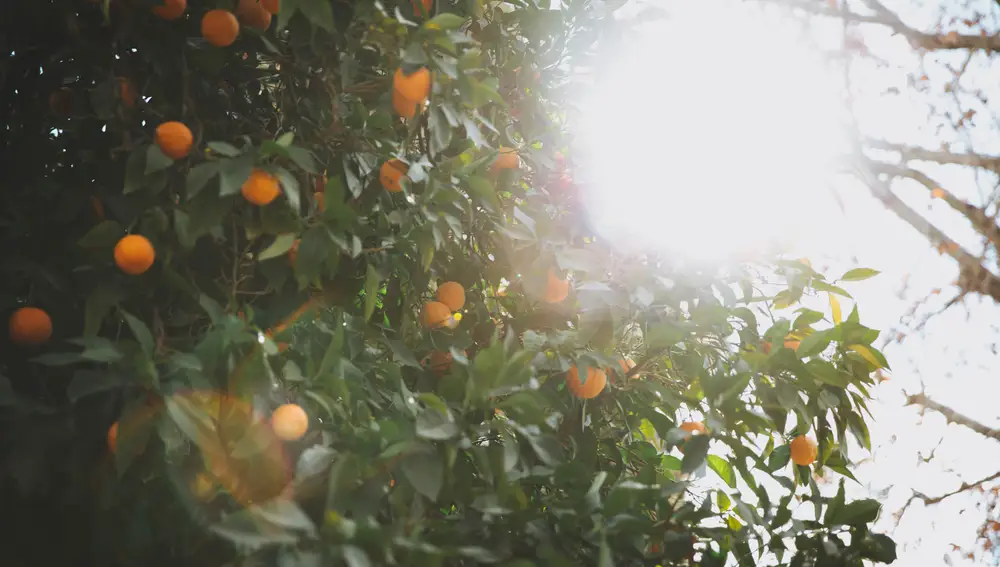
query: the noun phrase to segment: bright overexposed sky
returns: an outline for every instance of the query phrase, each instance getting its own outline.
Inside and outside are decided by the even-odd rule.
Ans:
[[[827,64],[803,46],[796,26],[754,13],[753,3],[733,0],[664,1],[652,2],[668,11],[668,18],[634,34],[612,61],[595,72],[594,87],[581,97],[584,125],[575,155],[586,165],[578,172],[589,192],[586,197],[598,233],[626,249],[660,249],[690,261],[726,262],[779,240],[793,256],[811,257],[815,267],[833,277],[858,265],[882,270],[880,277],[850,285],[864,323],[884,331],[879,343],[914,324],[907,316],[920,300],[931,298],[917,313],[930,313],[955,295],[956,266],[923,237],[882,207],[860,184],[832,175],[836,155],[849,150],[843,129],[843,71],[835,62]],[[932,498],[996,471],[1000,446],[932,413],[903,406],[905,394],[920,391],[986,424],[1000,427],[994,400],[1000,399],[1000,383],[990,374],[997,358],[991,350],[1000,317],[998,305],[974,298],[932,319],[922,330],[883,348],[894,371],[875,391],[872,458],[865,458],[856,471],[864,486],[850,484],[853,498],[876,497],[885,503],[876,529],[891,532],[900,548],[897,565],[919,567],[947,560],[954,567],[982,564],[951,551],[953,545],[971,549],[984,515],[974,509],[976,494],[959,495],[929,508],[914,501],[897,527],[894,515],[916,489]],[[866,135],[934,148],[942,141],[973,143],[977,151],[1000,151],[996,129],[974,132],[974,139],[937,131],[927,112],[928,98],[907,88],[907,73],[928,73],[932,81],[961,55],[947,54],[925,69],[904,39],[873,28],[859,32],[869,48],[891,64],[856,66],[851,76],[857,125]],[[930,200],[924,187],[900,185],[895,193],[976,254],[977,237],[952,215],[943,202]],[[983,181],[960,167],[924,168],[958,196],[980,202]],[[898,0],[892,3],[911,25],[932,29],[943,1]],[[837,47],[839,27],[820,28],[811,38],[823,50]],[[881,96],[894,86],[900,95]],[[853,449],[852,458],[868,457]],[[923,461],[936,448],[933,461]]]

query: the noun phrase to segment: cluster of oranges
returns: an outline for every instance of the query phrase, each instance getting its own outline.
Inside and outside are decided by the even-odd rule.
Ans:
[[[208,10],[202,17],[201,24],[201,32],[204,39],[213,46],[225,47],[233,44],[238,36],[240,27],[239,19],[247,25],[264,32],[270,26],[273,15],[278,13],[280,9],[280,0],[240,0],[235,14],[227,10],[219,9]],[[167,20],[177,20],[183,16],[187,8],[187,0],[163,0],[162,4],[152,8],[153,13],[160,18]]]

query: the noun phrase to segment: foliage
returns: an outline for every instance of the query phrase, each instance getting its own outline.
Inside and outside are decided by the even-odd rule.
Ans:
[[[44,308],[53,317],[54,339],[39,348],[4,344],[0,401],[5,411],[4,502],[25,503],[18,555],[48,560],[84,557],[101,564],[217,565],[244,555],[264,564],[549,565],[851,565],[895,559],[893,541],[867,529],[880,510],[876,501],[821,496],[814,477],[832,470],[850,478],[847,434],[867,446],[866,406],[872,371],[887,365],[855,310],[843,321],[806,308],[774,318],[809,293],[848,294],[800,261],[766,268],[785,283],[767,292],[753,271],[687,272],[654,255],[624,256],[594,236],[562,164],[569,151],[562,101],[595,42],[623,31],[587,2],[572,1],[556,11],[531,3],[437,2],[426,15],[407,3],[287,0],[266,33],[245,27],[231,47],[213,47],[198,37],[200,14],[230,2],[191,1],[184,19],[161,21],[142,0],[6,4],[6,63],[0,111],[7,256],[3,283],[8,310],[25,303]],[[429,67],[434,76],[429,106],[411,121],[393,115],[392,78],[398,68]],[[444,280],[462,284],[466,301],[455,328],[423,329],[417,314]],[[112,249],[127,232],[150,239],[157,259],[147,272],[129,276],[115,267]],[[280,442],[263,417],[289,401],[307,408],[310,431],[299,441]],[[567,393],[562,376],[571,366],[610,369],[607,390],[585,403]],[[184,122],[195,135],[191,155],[173,161],[153,143],[155,127],[168,119]],[[284,195],[263,208],[244,201],[240,190],[256,166],[276,176]],[[789,465],[788,440],[799,434],[815,435],[821,451],[814,468]],[[409,164],[402,192],[384,191],[377,171],[390,158]],[[29,532],[70,503],[92,511],[48,530],[47,545]],[[492,168],[500,147],[516,148],[520,168]],[[434,351],[452,354],[451,366],[441,373],[422,362]],[[548,286],[569,274],[570,298],[553,302]],[[705,422],[704,436],[678,428],[685,419]],[[113,422],[118,424],[112,452],[103,440]],[[44,455],[36,447],[70,447],[73,452]],[[623,356],[637,361],[627,375],[618,368]],[[141,94],[131,105],[123,84]],[[855,270],[844,281],[872,276]],[[26,506],[45,493],[44,506]]]

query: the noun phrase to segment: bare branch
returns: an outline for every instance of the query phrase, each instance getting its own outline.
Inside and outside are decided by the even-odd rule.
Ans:
[[[921,392],[921,393],[908,396],[906,405],[918,405],[922,407],[936,412],[944,416],[949,423],[956,423],[968,428],[985,437],[998,441],[1000,441],[1000,429],[991,428],[975,420],[931,399]]]
[[[981,486],[986,483],[1000,478],[1000,471],[972,483],[963,483],[958,489],[941,495],[936,497],[929,497],[914,490],[914,497],[919,498],[927,505],[936,504],[950,497],[958,494]]]
[[[945,34],[932,34],[919,31],[907,25],[892,12],[876,3],[875,14],[868,15],[855,12],[844,6],[831,6],[827,3],[807,0],[759,0],[766,3],[775,4],[790,8],[801,10],[807,13],[843,19],[848,22],[882,25],[905,37],[913,47],[928,50],[983,50],[993,52],[1000,52],[1000,35],[987,36],[963,34],[952,32]],[[873,2],[867,2],[870,6]]]
[[[875,149],[898,152],[903,160],[912,160],[927,161],[942,164],[951,164],[982,168],[993,172],[1000,173],[1000,156],[992,156],[970,153],[956,153],[930,150],[923,148],[891,143],[886,141],[874,139],[865,140],[867,146]]]

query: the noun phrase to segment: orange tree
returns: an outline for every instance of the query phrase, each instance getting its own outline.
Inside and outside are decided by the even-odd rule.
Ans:
[[[822,493],[815,479],[831,470],[849,478],[848,435],[867,447],[866,389],[885,362],[855,311],[845,319],[803,307],[788,316],[770,315],[816,293],[848,294],[801,261],[758,267],[786,283],[771,290],[748,268],[717,273],[680,270],[657,255],[625,256],[592,235],[575,191],[562,102],[593,47],[623,31],[587,1],[568,1],[558,11],[530,2],[277,0],[40,0],[3,3],[0,150],[3,174],[4,308],[10,324],[1,359],[3,532],[14,564],[175,565],[267,564],[430,565],[854,565],[895,559],[893,541],[867,528],[879,512],[878,502]]]

